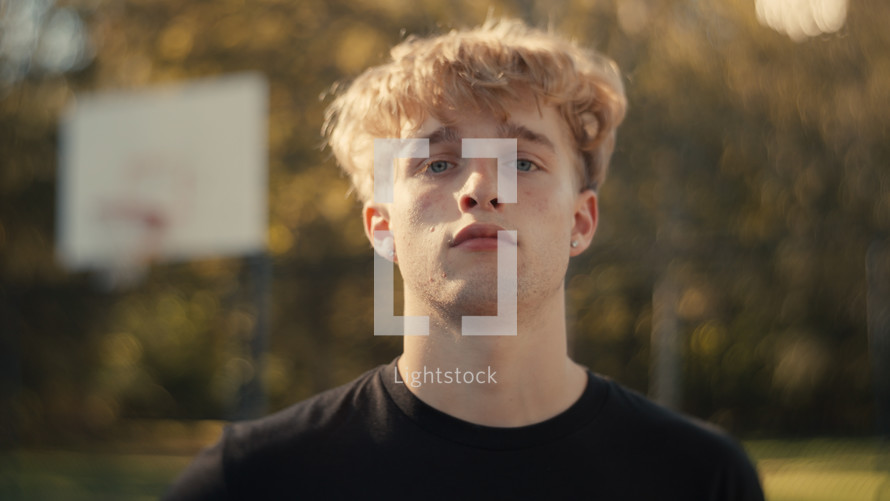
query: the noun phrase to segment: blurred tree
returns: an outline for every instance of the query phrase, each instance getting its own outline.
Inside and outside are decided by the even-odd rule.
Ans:
[[[616,59],[625,74],[630,103],[610,175],[601,192],[602,220],[593,252],[575,261],[567,285],[573,320],[572,345],[577,360],[644,392],[649,388],[654,286],[670,272],[681,351],[682,409],[742,431],[863,433],[870,431],[872,413],[866,333],[864,260],[867,243],[890,232],[890,172],[885,103],[890,102],[890,58],[885,22],[890,19],[890,4],[866,0],[851,5],[846,24],[838,33],[796,42],[759,24],[750,1],[620,0],[491,2],[494,15],[513,15],[554,27]],[[59,113],[81,93],[138,87],[248,70],[262,71],[270,80],[270,251],[273,257],[272,331],[264,379],[273,409],[345,381],[399,353],[399,340],[371,336],[372,253],[361,231],[358,205],[319,142],[324,102],[319,100],[333,82],[351,78],[367,66],[385,60],[389,48],[407,33],[424,34],[483,21],[490,6],[470,1],[224,1],[127,0],[65,3],[86,24],[95,56],[87,66],[63,72],[33,72],[4,84],[0,105],[0,279],[2,347],[17,351],[18,368],[4,371],[6,394],[22,439],[31,441],[100,432],[124,416],[223,417],[237,385],[252,371],[235,348],[256,317],[237,289],[244,286],[240,260],[212,260],[155,268],[143,287],[113,295],[96,292],[86,277],[62,272],[53,259],[56,129]]]

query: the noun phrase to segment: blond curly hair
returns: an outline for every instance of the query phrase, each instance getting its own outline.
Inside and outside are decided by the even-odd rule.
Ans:
[[[445,123],[459,111],[489,112],[506,120],[508,113],[504,106],[529,93],[538,98],[538,105],[553,105],[569,126],[581,161],[578,166],[580,187],[596,190],[604,180],[615,144],[616,130],[625,115],[627,103],[619,71],[615,63],[598,53],[583,49],[574,43],[555,34],[530,27],[518,20],[489,20],[475,29],[452,31],[446,34],[429,38],[409,37],[391,50],[391,61],[366,70],[347,87],[334,85],[336,97],[326,110],[323,133],[340,166],[350,177],[361,201],[371,201],[373,194],[373,139],[399,137],[406,125],[422,123],[430,115]]]

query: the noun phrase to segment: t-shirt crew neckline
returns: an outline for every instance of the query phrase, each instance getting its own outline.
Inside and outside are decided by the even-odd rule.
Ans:
[[[390,398],[406,417],[428,432],[449,440],[473,447],[495,450],[516,450],[546,444],[570,435],[595,421],[600,414],[607,398],[608,384],[589,370],[587,370],[588,381],[583,393],[575,403],[563,412],[545,421],[525,426],[505,428],[488,426],[471,423],[449,415],[430,406],[418,398],[409,390],[400,374],[396,380],[398,356],[391,363],[385,366],[378,374]]]

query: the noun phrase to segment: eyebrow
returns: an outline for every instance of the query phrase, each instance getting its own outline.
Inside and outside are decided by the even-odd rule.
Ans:
[[[461,140],[460,135],[456,129],[448,126],[442,126],[437,129],[428,135],[419,137],[422,139],[424,138],[428,139],[430,145],[441,143],[459,143]]]
[[[524,126],[511,122],[507,122],[498,127],[498,132],[500,137],[513,138],[539,144],[548,148],[555,152],[555,147],[551,140],[545,135],[531,130]]]
[[[514,138],[539,144],[555,152],[555,148],[552,142],[546,135],[533,131],[522,125],[511,122],[502,123],[498,128],[498,137],[503,138]],[[461,136],[457,129],[447,126],[442,126],[431,133],[420,137],[428,139],[430,145],[441,143],[459,143],[461,140]]]

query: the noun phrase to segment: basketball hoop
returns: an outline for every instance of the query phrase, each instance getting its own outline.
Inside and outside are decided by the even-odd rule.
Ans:
[[[265,249],[267,236],[266,131],[267,84],[261,75],[247,74],[195,82],[168,88],[80,97],[61,123],[62,146],[59,179],[57,241],[58,257],[67,270],[99,272],[100,285],[110,289],[137,285],[151,263],[186,260],[210,256],[241,256]]]
[[[135,200],[109,200],[100,206],[96,221],[102,228],[102,233],[109,248],[113,250],[105,264],[98,269],[99,282],[108,290],[132,287],[142,281],[150,265],[162,255],[164,241],[169,227],[170,218],[161,207]]]

